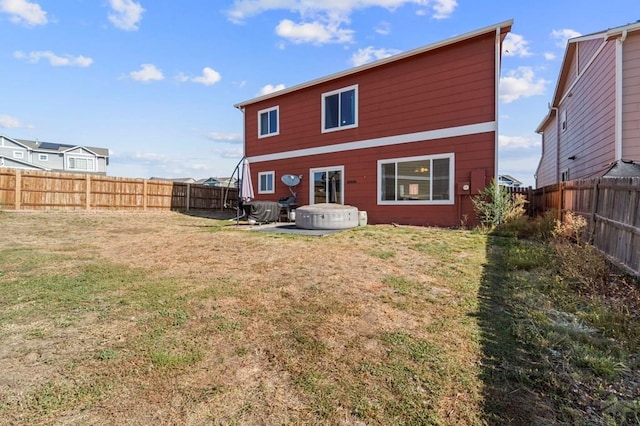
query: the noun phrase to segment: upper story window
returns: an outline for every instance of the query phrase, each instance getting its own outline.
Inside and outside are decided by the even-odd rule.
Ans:
[[[378,160],[378,204],[453,204],[454,196],[453,186],[454,180],[454,154],[447,154],[382,160]]]
[[[38,154],[38,160],[43,162],[48,161],[48,154]]]
[[[275,179],[275,171],[268,171],[266,172],[262,172],[258,173],[258,193],[263,194],[270,194],[275,193],[274,183]]]
[[[95,171],[95,162],[94,158],[88,157],[77,157],[69,156],[68,159],[68,169],[70,170],[93,171]]]
[[[561,130],[564,132],[567,128],[567,114],[566,110],[563,110],[561,114]]]
[[[17,159],[23,159],[24,157],[24,151],[14,151],[13,153],[13,157]]]
[[[322,132],[327,132],[357,127],[358,123],[358,85],[348,87],[322,94]]]
[[[259,125],[258,134],[259,138],[277,135],[279,134],[279,107],[278,106],[260,111],[258,113],[258,127]]]

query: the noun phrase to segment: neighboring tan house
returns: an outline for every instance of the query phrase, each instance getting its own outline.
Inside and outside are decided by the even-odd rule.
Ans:
[[[93,147],[72,145],[16,139],[0,135],[0,167],[18,168],[32,170],[79,173],[88,173],[105,175],[109,159],[109,149]]]
[[[369,223],[392,223],[423,225],[456,226],[475,219],[470,195],[479,193],[497,174],[498,92],[502,42],[513,24],[510,20],[250,100],[234,105],[244,113],[244,153],[250,164],[256,200],[274,201],[289,194],[289,189],[280,179],[289,173],[303,179],[296,188],[298,205],[332,202],[351,205],[367,213]]]
[[[639,169],[623,165],[640,161],[640,22],[631,24],[588,35],[577,37],[569,40],[549,112],[536,130],[542,137],[542,155],[536,174],[536,187],[542,187],[564,181],[602,176],[612,169],[633,171]]]
[[[498,184],[503,186],[512,187],[520,187],[522,186],[522,182],[515,178],[509,175],[505,174],[498,176]]]

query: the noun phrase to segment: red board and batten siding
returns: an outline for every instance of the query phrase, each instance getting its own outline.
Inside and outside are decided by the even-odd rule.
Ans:
[[[623,146],[622,159],[633,160],[640,163],[640,32],[631,32],[628,36],[623,45],[624,52],[623,55]]]
[[[275,194],[256,194],[259,200],[273,200],[288,195],[288,188],[279,181],[283,174],[303,175],[302,183],[296,188],[298,205],[304,205],[310,202],[310,168],[344,166],[344,203],[366,211],[370,223],[396,223],[422,225],[457,226],[466,218],[473,223],[474,217],[469,194],[457,191],[465,183],[470,183],[473,173],[475,188],[484,187],[495,174],[496,50],[494,30],[405,58],[334,78],[266,99],[243,104],[245,119],[245,155],[252,160],[253,179],[257,182],[258,172],[276,171]],[[378,160],[445,154],[454,153],[454,203],[446,205],[378,205]],[[358,87],[358,127],[351,129],[321,133],[322,94],[353,85]],[[381,138],[488,123],[491,128],[474,134],[331,152],[326,149],[321,154],[287,157],[291,151],[327,147],[353,142],[376,141]],[[258,111],[275,106],[279,108],[279,135],[263,138],[257,138]],[[283,154],[283,159],[268,159],[264,156]],[[501,37],[505,36],[509,28],[502,28]]]

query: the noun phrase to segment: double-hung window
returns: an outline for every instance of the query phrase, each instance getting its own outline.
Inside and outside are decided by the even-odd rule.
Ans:
[[[437,155],[378,160],[378,204],[454,204],[454,153]]]
[[[356,85],[329,92],[322,94],[322,132],[327,132],[356,127],[358,126],[358,86]]]
[[[259,138],[277,135],[279,134],[279,107],[278,106],[262,110],[258,112],[258,136]]]
[[[258,194],[271,194],[275,193],[274,183],[275,179],[275,171],[269,171],[265,172],[258,172]]]
[[[94,158],[88,157],[74,157],[70,156],[68,159],[68,170],[91,171],[95,171],[95,162]]]

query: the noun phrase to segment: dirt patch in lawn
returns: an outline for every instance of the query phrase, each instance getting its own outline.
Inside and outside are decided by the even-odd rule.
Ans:
[[[473,315],[478,309],[478,297],[487,237],[469,232],[409,227],[367,226],[320,238],[294,235],[247,232],[224,220],[165,212],[0,212],[4,236],[0,244],[0,286],[0,423],[257,424],[377,424],[427,423],[482,424],[483,385],[479,377],[482,354],[479,327]]]

